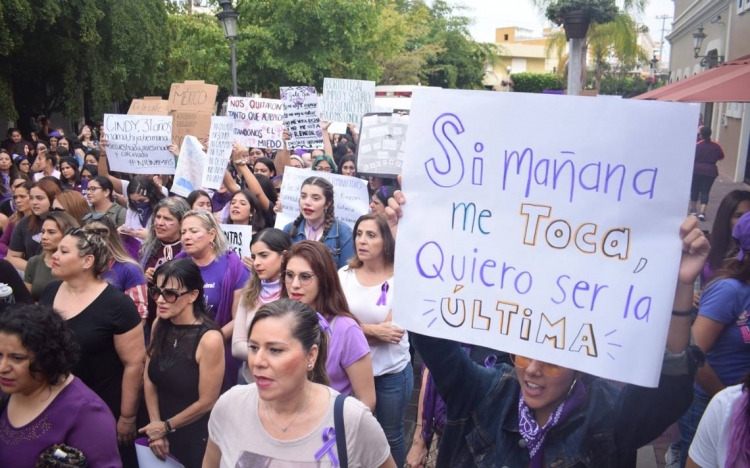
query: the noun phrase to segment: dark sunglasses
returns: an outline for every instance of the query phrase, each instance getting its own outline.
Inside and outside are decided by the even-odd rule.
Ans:
[[[190,293],[192,291],[185,291],[181,293],[169,290],[162,290],[155,286],[149,286],[148,291],[151,298],[156,302],[161,295],[167,303],[175,303],[179,297],[183,296]]]
[[[93,220],[96,221],[100,220],[106,216],[106,212],[91,212],[86,214],[80,219],[83,221]]]

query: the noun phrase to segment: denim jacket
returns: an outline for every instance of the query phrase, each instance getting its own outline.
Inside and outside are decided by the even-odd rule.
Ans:
[[[338,268],[343,268],[354,255],[353,244],[353,237],[352,230],[349,226],[338,219],[336,219],[326,236],[322,241],[330,250]],[[292,242],[295,243],[306,239],[305,231],[307,222],[303,219],[297,230],[297,235],[292,237]],[[289,223],[283,229],[285,232],[290,233],[294,223]]]
[[[583,377],[587,393],[585,403],[547,434],[545,445],[545,466],[549,468],[598,467],[634,467],[637,449],[655,439],[688,408],[692,400],[692,384],[695,371],[694,361],[688,351],[680,355],[666,355],[659,387],[654,389],[630,385],[620,388],[592,376]],[[520,387],[514,368],[507,365],[488,369],[475,364],[461,349],[458,343],[412,333],[413,342],[433,376],[437,389],[447,404],[447,420],[440,446],[437,467],[493,467],[524,468],[529,467],[530,459],[526,443],[519,431],[518,406]]]

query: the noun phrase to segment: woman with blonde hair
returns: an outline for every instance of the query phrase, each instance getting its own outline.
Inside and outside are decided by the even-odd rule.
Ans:
[[[189,257],[199,268],[204,281],[204,292],[209,317],[220,327],[225,341],[225,370],[222,393],[237,384],[241,362],[232,356],[232,348],[229,342],[232,337],[236,313],[242,287],[247,282],[249,275],[240,258],[233,251],[229,250],[223,231],[211,213],[201,210],[191,210],[184,214],[181,227],[181,235],[183,250],[176,258]]]
[[[52,209],[64,211],[73,217],[80,226],[82,224],[82,220],[85,215],[91,212],[91,208],[86,199],[81,193],[73,190],[65,190],[57,196],[52,204]]]

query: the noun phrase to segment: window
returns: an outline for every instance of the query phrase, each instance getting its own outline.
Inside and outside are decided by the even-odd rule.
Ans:
[[[509,36],[508,34],[504,34],[504,41],[508,41],[509,40]]]
[[[744,103],[727,103],[726,107],[726,111],[725,113],[727,117],[732,118],[738,119],[742,119]]]
[[[741,14],[747,11],[750,11],[750,0],[736,0],[737,2],[737,14]]]

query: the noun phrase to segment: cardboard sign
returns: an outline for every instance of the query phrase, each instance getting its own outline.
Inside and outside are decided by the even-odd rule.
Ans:
[[[405,144],[409,115],[388,114],[367,114],[362,120],[357,151],[357,170],[360,175],[369,175],[383,177],[394,177],[401,173],[405,154]]]
[[[478,91],[415,90],[403,172],[403,189],[408,202],[399,226],[395,269],[398,283],[410,286],[395,290],[393,320],[412,332],[495,348],[614,380],[650,387],[658,385],[681,254],[680,228],[691,181],[698,105],[624,100],[595,100],[578,97]]]
[[[130,115],[168,115],[168,101],[161,99],[161,97],[145,97],[142,99],[133,99],[127,114]]]
[[[269,148],[277,150],[283,148],[283,106],[280,100],[257,98],[229,97],[226,114],[235,120],[234,136],[236,141],[249,148]]]
[[[369,212],[369,198],[366,181],[354,177],[315,171],[287,166],[284,171],[280,196],[283,212],[277,213],[275,227],[280,229],[296,219],[300,213],[299,206],[299,199],[302,183],[309,177],[318,177],[325,178],[334,185],[334,214],[338,219],[352,227],[360,216]]]
[[[172,139],[179,148],[183,144],[183,140],[189,135],[196,137],[204,145],[209,135],[211,124],[211,114],[199,112],[175,112],[171,114],[173,118],[173,128]]]
[[[317,90],[313,87],[295,86],[293,87],[280,87],[280,93],[284,111],[284,125],[291,135],[291,139],[287,143],[287,149],[292,150],[300,148],[307,149],[323,149],[322,130],[320,124]]]
[[[375,81],[324,78],[324,107],[321,119],[330,122],[358,123],[365,114],[370,113],[374,104],[375,94]]]
[[[204,171],[206,167],[208,158],[206,154],[202,149],[202,146],[198,139],[192,136],[186,136],[181,147],[171,191],[176,194],[186,197],[194,190],[201,188],[203,179]]]
[[[206,84],[202,81],[187,81],[184,83],[174,83],[171,85],[168,103],[168,110],[171,112],[195,112],[212,113],[214,109],[218,89],[217,85]]]
[[[223,117],[213,116],[211,119],[211,127],[209,139],[207,167],[203,174],[203,182],[202,186],[205,188],[218,189],[223,181],[224,174],[232,154],[234,120],[230,117]]]
[[[110,170],[127,173],[138,174],[173,174],[175,170],[175,162],[173,154],[169,152],[168,148],[171,143],[172,129],[172,116],[145,116],[105,114],[103,124],[106,137],[108,141],[107,154]]]
[[[250,244],[252,237],[252,226],[246,225],[220,224],[222,230],[229,245],[229,249],[235,252],[240,258],[244,257],[248,257],[251,255]]]

